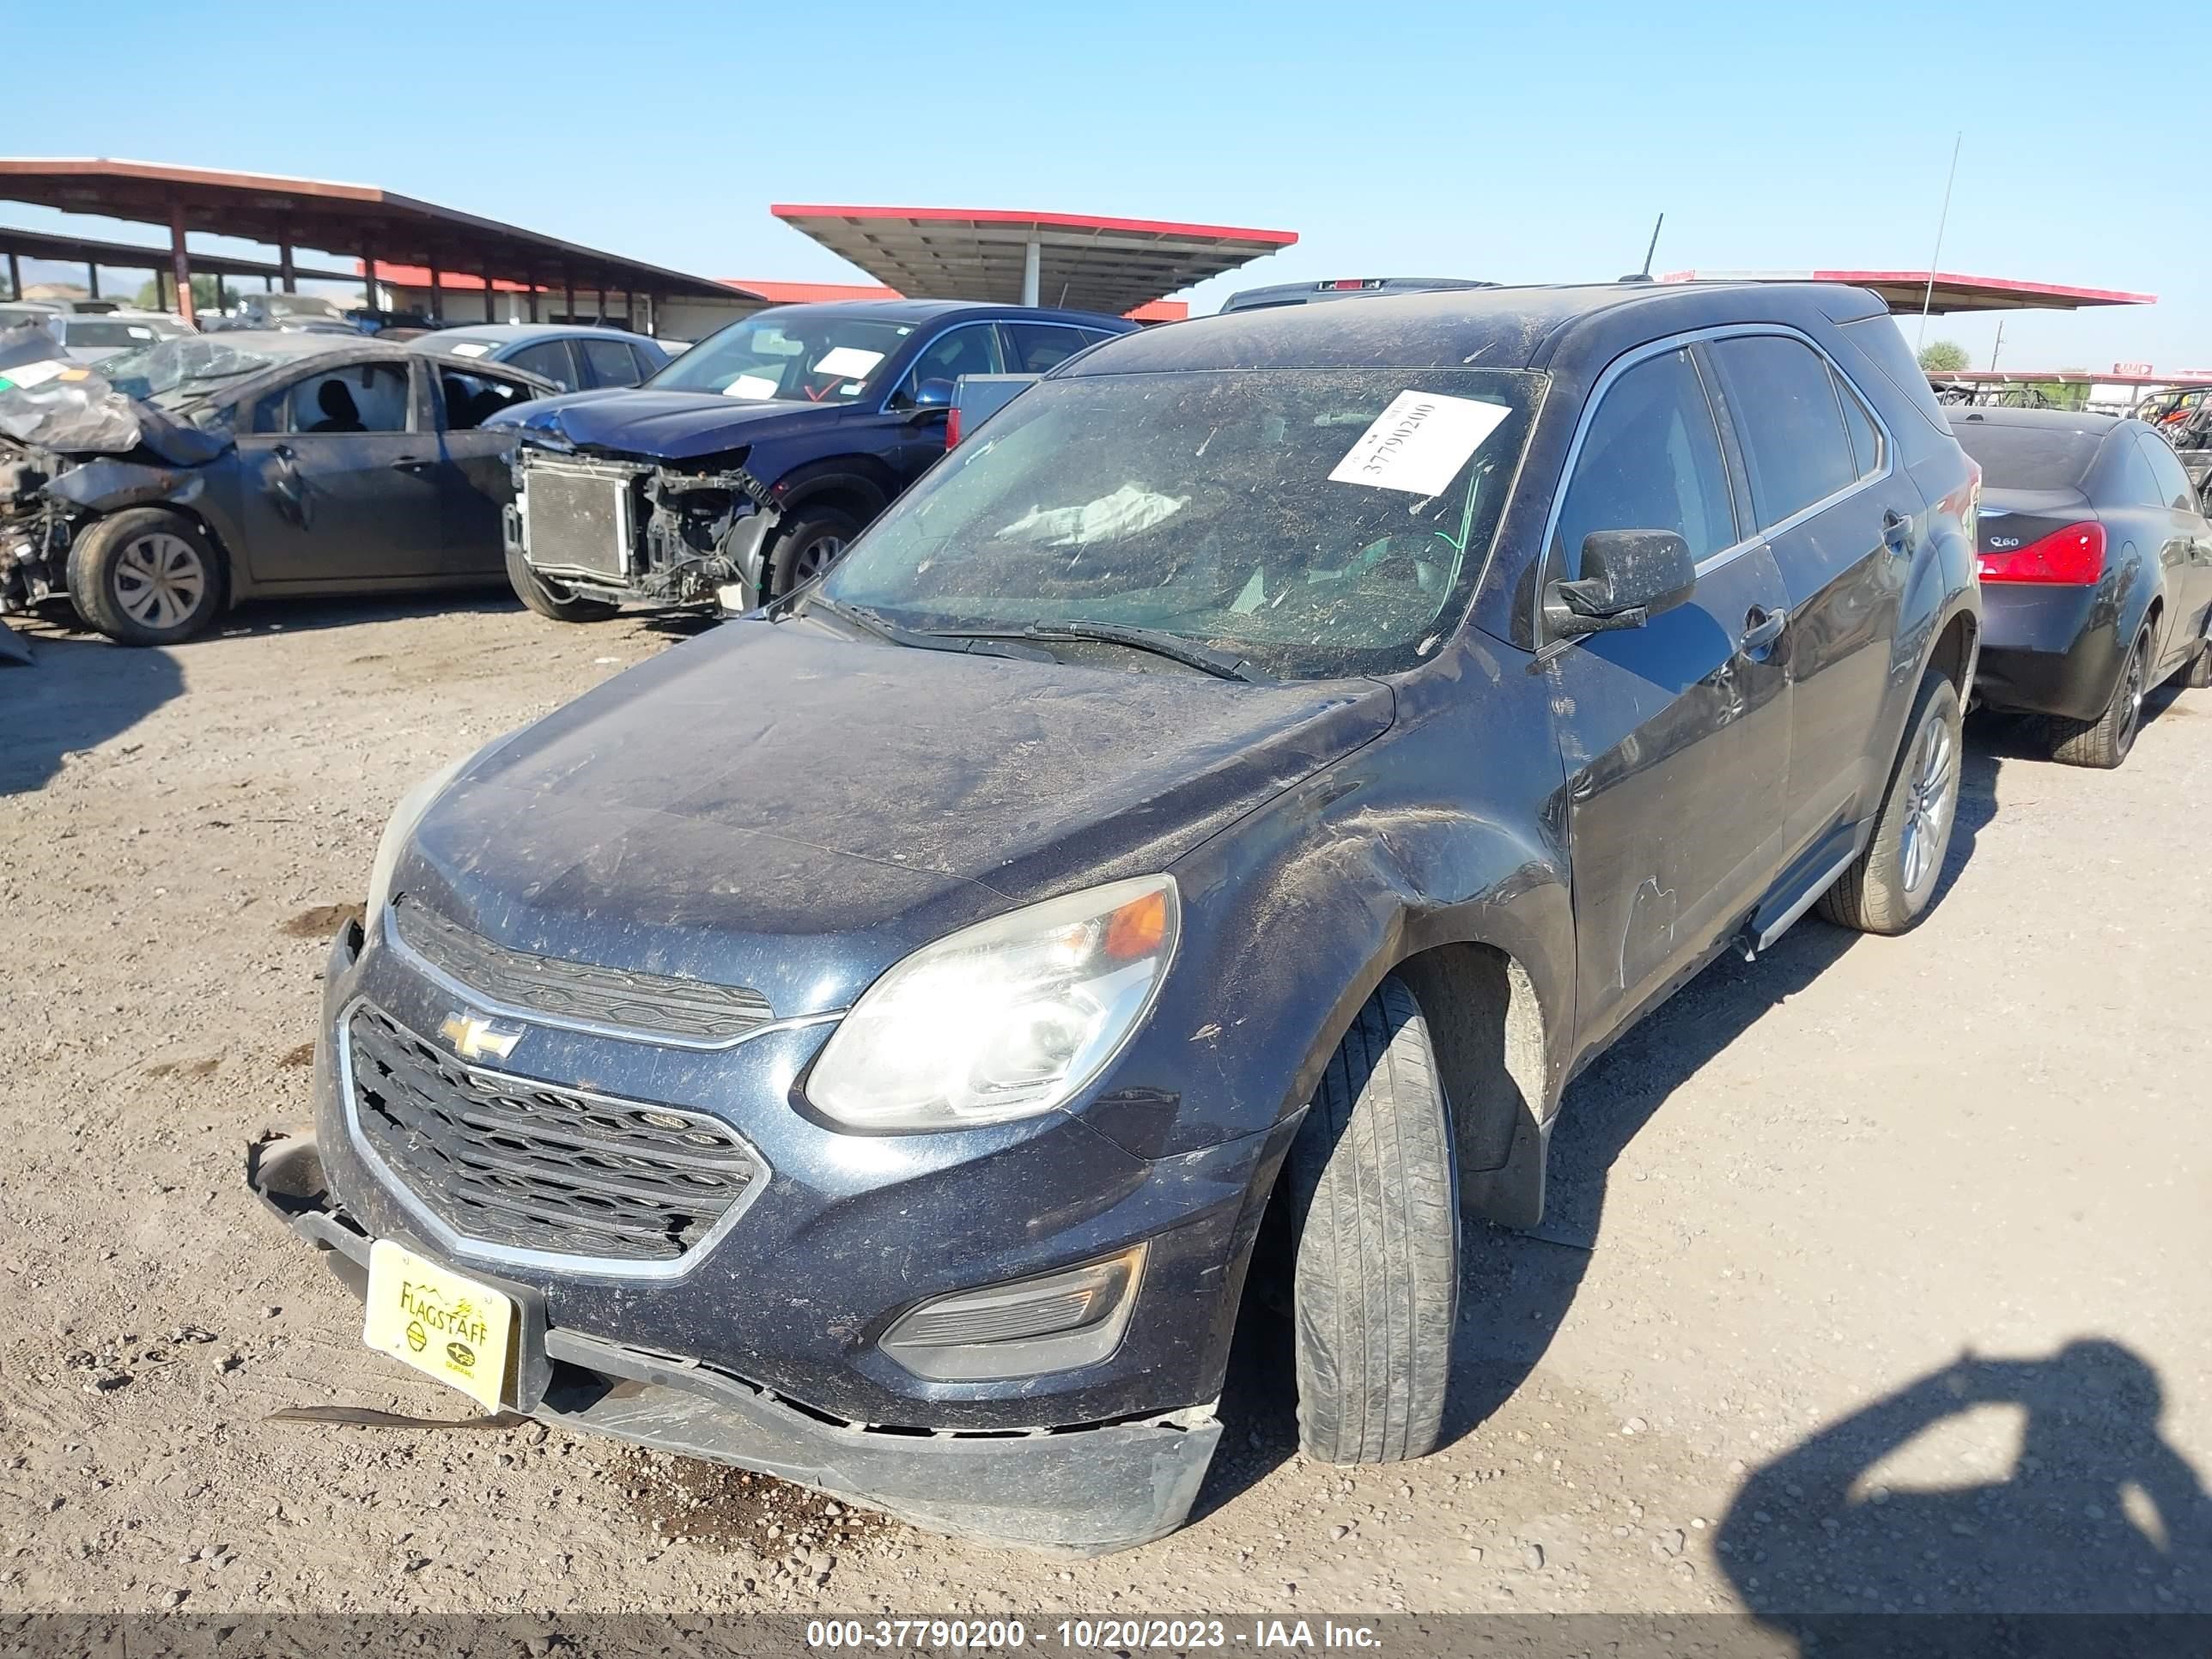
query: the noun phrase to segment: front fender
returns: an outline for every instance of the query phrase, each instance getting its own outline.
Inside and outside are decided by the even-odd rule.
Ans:
[[[1515,977],[1535,1032],[1517,1086],[1535,1126],[1549,1119],[1564,1083],[1572,1013],[1574,939],[1564,844],[1564,787],[1541,679],[1474,648],[1459,673],[1438,665],[1427,684],[1399,685],[1399,717],[1390,731],[1213,836],[1173,864],[1185,918],[1178,955],[1152,1020],[1114,1073],[1117,1087],[1095,1099],[1085,1115],[1139,1156],[1163,1157],[1268,1129],[1303,1112],[1359,1008],[1386,975],[1449,946],[1473,946]],[[1484,1024],[1504,1008],[1428,1005],[1455,981],[1448,973],[1419,988],[1441,1058],[1460,1038],[1443,1026]],[[1489,665],[1486,690],[1467,686],[1479,657]]]
[[[83,512],[104,514],[131,507],[151,504],[191,506],[204,491],[206,475],[194,469],[160,467],[115,458],[102,458],[70,469],[46,483],[41,493],[63,507]]]

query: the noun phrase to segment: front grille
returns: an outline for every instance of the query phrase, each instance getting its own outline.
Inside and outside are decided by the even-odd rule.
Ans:
[[[522,499],[525,556],[532,566],[552,571],[583,572],[618,581],[627,580],[633,531],[631,475],[532,458],[526,464]]]
[[[686,1042],[715,1044],[733,1041],[769,1020],[773,1012],[765,997],[756,990],[666,975],[635,972],[530,954],[498,945],[401,895],[390,911],[401,940],[423,959],[491,1001],[561,1020],[580,1022]]]
[[[589,1096],[539,1082],[475,1071],[366,1004],[347,1021],[350,1079],[360,1128],[370,1146],[419,1201],[460,1236],[494,1245],[641,1262],[672,1261],[695,1246],[765,1172],[748,1146],[726,1124],[694,1112]]]

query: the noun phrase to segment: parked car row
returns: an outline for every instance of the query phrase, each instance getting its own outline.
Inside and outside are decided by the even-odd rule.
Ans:
[[[1182,1524],[1214,1454],[1231,1338],[1249,1297],[1288,1309],[1303,1447],[1340,1464],[1419,1457],[1438,1443],[1475,1221],[1535,1225],[1566,1081],[1723,951],[1758,957],[1811,908],[1850,929],[1902,933],[1936,903],[1959,810],[1961,725],[1987,626],[1977,566],[1981,481],[1879,298],[1838,286],[1611,284],[1407,292],[1364,305],[1273,305],[1137,333],[1079,319],[912,306],[770,311],[702,345],[644,390],[524,403],[516,555],[556,605],[616,603],[701,565],[767,601],[429,775],[404,797],[324,970],[312,1131],[254,1149],[252,1184],[364,1301],[372,1346],[494,1407],[778,1474],[957,1533],[1088,1552],[1137,1545]],[[1000,374],[1044,326],[1093,333],[945,453],[931,417],[962,373]],[[823,454],[881,462],[862,507],[806,495]],[[837,524],[842,556],[776,566],[792,526]]]

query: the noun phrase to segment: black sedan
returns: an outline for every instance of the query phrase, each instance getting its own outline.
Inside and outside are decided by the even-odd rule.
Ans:
[[[172,644],[204,630],[228,605],[246,599],[457,587],[505,580],[500,514],[509,496],[511,432],[479,430],[488,415],[552,391],[543,379],[510,368],[412,351],[401,343],[308,332],[228,332],[170,340],[20,392],[0,452],[0,609],[42,609],[67,601],[88,624],[126,644]]]
[[[1959,441],[1983,469],[1978,549],[1986,617],[1975,690],[1987,705],[2049,716],[2056,759],[2106,769],[2122,763],[2135,742],[2146,693],[2177,674],[2191,687],[2212,686],[2212,530],[2176,454],[2144,422],[2055,410],[1979,408],[1951,416]]]

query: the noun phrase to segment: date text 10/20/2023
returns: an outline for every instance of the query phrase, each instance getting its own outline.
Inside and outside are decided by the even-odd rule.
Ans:
[[[1374,1628],[1365,1625],[1265,1618],[1233,1621],[1211,1618],[1178,1619],[1123,1618],[1063,1620],[1032,1632],[1020,1620],[891,1619],[809,1620],[805,1632],[806,1646],[812,1649],[902,1649],[1005,1651],[1035,1646],[1073,1650],[1246,1649],[1265,1651],[1306,1649],[1374,1650],[1381,1645]]]

